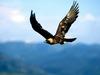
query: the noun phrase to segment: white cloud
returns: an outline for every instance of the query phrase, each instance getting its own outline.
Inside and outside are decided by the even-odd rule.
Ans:
[[[4,6],[0,6],[0,17],[1,15],[3,20],[7,20],[10,21],[8,20],[12,21],[10,22],[21,23],[25,21],[25,17],[22,12],[18,9],[16,9]]]
[[[12,10],[9,16],[9,17],[12,21],[18,23],[26,21],[25,20],[25,16],[18,10]]]
[[[84,18],[86,21],[94,21],[95,20],[95,16],[89,13],[85,15]]]
[[[99,37],[100,39],[100,33],[99,35],[100,31],[99,32],[100,28],[99,30],[100,26],[100,16],[96,16],[95,14],[90,13],[86,13],[86,14],[80,17],[79,20],[78,24],[75,26],[79,29],[77,29],[75,35],[76,33],[76,35],[79,39],[80,42],[91,44],[94,43],[100,43]]]
[[[79,20],[82,22],[85,22],[96,21],[98,18],[91,13],[86,13],[86,14],[80,17],[79,16]]]

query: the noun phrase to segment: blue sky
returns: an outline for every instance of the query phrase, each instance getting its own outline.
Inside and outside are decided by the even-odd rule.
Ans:
[[[66,15],[71,6],[73,2],[73,0],[1,0],[0,3],[0,42],[15,41],[24,41],[29,43],[30,42],[43,42],[45,39],[40,35],[34,31],[32,30],[29,19],[30,15],[31,8],[36,14],[37,19],[42,26],[53,34],[55,34],[57,27],[62,18]],[[71,27],[68,33],[67,35],[66,33],[66,37],[77,37],[77,39],[74,43],[80,43],[93,44],[100,44],[100,39],[99,41],[100,35],[100,10],[99,12],[100,6],[100,0],[77,0],[77,1],[79,4],[79,9],[80,11],[78,19],[75,22]]]

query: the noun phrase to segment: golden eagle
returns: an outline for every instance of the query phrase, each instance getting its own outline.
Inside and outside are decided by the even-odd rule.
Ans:
[[[72,24],[76,19],[78,17],[79,9],[78,3],[75,1],[73,1],[73,4],[70,9],[66,16],[65,16],[59,24],[56,34],[54,36],[46,30],[44,29],[43,28],[40,23],[38,23],[35,17],[35,12],[34,15],[32,10],[31,13],[30,18],[30,22],[31,24],[33,29],[40,34],[45,38],[47,43],[52,45],[55,44],[59,44],[57,43],[62,44],[64,44],[64,42],[73,42],[73,41],[77,39],[75,38],[65,38],[65,35],[68,31]]]

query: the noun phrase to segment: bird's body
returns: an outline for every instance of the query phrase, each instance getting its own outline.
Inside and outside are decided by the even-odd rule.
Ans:
[[[50,38],[46,39],[46,42],[52,45],[55,44],[59,44],[57,43],[62,44],[64,44],[64,42],[71,42],[77,39],[75,38],[69,38],[71,39],[62,38],[58,36],[54,36],[54,38]]]
[[[46,30],[42,28],[42,25],[41,27],[40,22],[39,24],[35,17],[35,14],[31,13],[33,12],[31,11],[30,21],[33,29],[40,34],[45,38],[47,43],[52,45],[55,44],[59,44],[57,43],[62,44],[64,44],[64,42],[72,42],[77,38],[65,38],[65,35],[68,31],[72,24],[76,19],[78,16],[79,11],[78,7],[79,9],[78,4],[75,0],[73,3],[73,4],[70,9],[66,16],[65,16],[59,24],[56,34],[54,36]]]

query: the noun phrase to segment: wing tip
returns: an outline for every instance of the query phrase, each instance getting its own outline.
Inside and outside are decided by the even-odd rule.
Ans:
[[[38,23],[36,19],[35,13],[33,13],[33,10],[31,10],[30,21],[32,25],[36,23]]]
[[[34,14],[32,9],[31,11],[31,16],[35,17],[35,12]]]
[[[74,0],[72,5],[70,9],[70,11],[74,11],[77,15],[79,12],[79,2],[78,4],[77,0]]]
[[[78,4],[77,0],[74,0],[72,6],[72,8],[77,7],[79,7],[79,2]]]

